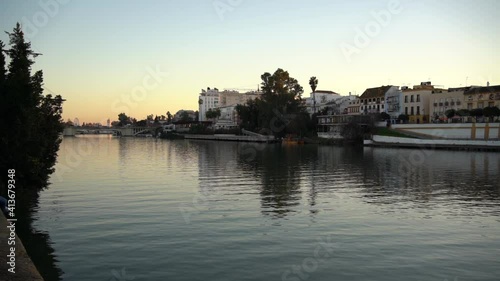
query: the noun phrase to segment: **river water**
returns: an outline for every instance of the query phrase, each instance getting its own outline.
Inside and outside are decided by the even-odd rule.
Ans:
[[[319,280],[500,280],[500,157],[499,153],[323,146],[289,146],[241,143],[179,140],[173,141],[144,138],[116,138],[109,136],[80,136],[63,139],[55,171],[49,189],[41,193],[38,210],[34,215],[34,229],[49,234],[56,259],[64,280]]]

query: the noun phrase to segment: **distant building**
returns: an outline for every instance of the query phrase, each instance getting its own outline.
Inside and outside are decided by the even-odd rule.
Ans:
[[[317,132],[318,136],[322,138],[337,139],[343,139],[342,132],[343,125],[353,122],[358,124],[363,127],[369,124],[374,122],[373,116],[359,115],[325,115],[323,116],[318,116]]]
[[[317,113],[328,107],[329,103],[331,105],[333,101],[337,100],[337,99],[341,98],[341,95],[332,91],[318,90],[317,91],[310,93],[310,97],[305,99],[304,98],[307,111],[310,115]]]
[[[338,98],[326,104],[326,108],[328,108],[328,114],[331,115],[344,115],[348,114],[348,108],[351,102],[352,101],[357,99],[357,97],[355,96],[350,95],[348,96],[341,96]]]
[[[399,87],[390,85],[384,86],[366,89],[364,93],[360,97],[361,104],[360,111],[363,115],[380,113],[385,111],[385,96],[389,91],[394,92],[399,91]]]
[[[479,87],[471,87],[466,91],[464,92],[465,100],[467,104],[467,109],[471,110],[472,109],[478,108],[491,107],[496,106],[500,108],[500,84],[495,86]]]
[[[237,104],[245,104],[248,100],[253,100],[261,96],[262,92],[258,91],[248,91],[244,93],[241,93],[237,90],[228,90],[220,91],[216,88],[213,89],[207,88],[207,90],[202,90],[199,96],[199,121],[207,121],[206,112],[212,109],[221,109],[221,117],[218,119],[222,119],[226,120],[220,122],[224,122],[228,120],[226,117],[231,107],[233,112]],[[224,111],[225,117],[223,118],[222,113],[223,109]],[[236,120],[234,117],[232,120]],[[224,127],[228,127],[225,124]]]
[[[360,98],[357,96],[352,96],[355,97],[351,99],[347,107],[347,114],[350,115],[359,115],[361,114],[360,110],[361,102]]]
[[[403,95],[401,90],[393,91],[395,90],[392,91],[387,91],[384,96],[385,100],[385,111],[383,111],[389,115],[390,115],[392,124],[393,123],[397,122],[396,121],[403,112]]]
[[[431,94],[435,91],[440,91],[440,89],[435,88],[430,81],[422,82],[418,85],[413,86],[413,90],[406,87],[402,89],[403,95],[403,99],[404,114],[409,116],[409,123],[427,123],[430,121],[430,117],[431,111],[429,106]]]
[[[446,119],[446,111],[452,109],[456,110],[464,109],[464,93],[471,87],[461,87],[459,88],[449,88],[448,90],[438,89],[433,89],[430,96],[429,105],[429,110],[430,120],[442,119]]]
[[[206,112],[212,109],[219,107],[219,90],[216,88],[213,89],[207,88],[207,90],[202,90],[202,92],[200,93],[198,102],[199,106],[199,121],[207,121],[206,114]]]
[[[225,106],[217,108],[220,110],[221,114],[219,118],[218,117],[215,123],[213,128],[218,129],[226,129],[237,128],[238,126],[238,115],[236,111],[236,105],[231,105],[229,106]]]

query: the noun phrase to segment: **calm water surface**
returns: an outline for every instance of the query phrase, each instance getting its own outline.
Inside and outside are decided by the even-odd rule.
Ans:
[[[49,233],[65,280],[360,280],[500,280],[500,153],[490,153],[371,148],[348,148],[325,146],[289,146],[199,141],[173,141],[102,136],[81,136],[63,139],[56,172],[49,189],[41,194],[39,208],[35,218],[35,228]]]

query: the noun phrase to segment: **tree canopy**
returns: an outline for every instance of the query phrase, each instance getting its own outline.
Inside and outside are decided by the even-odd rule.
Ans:
[[[216,108],[218,109],[210,109],[205,113],[206,117],[206,118],[211,119],[215,119],[221,116],[221,112],[220,109]]]
[[[287,134],[305,135],[311,128],[312,124],[301,97],[303,93],[303,89],[296,79],[290,76],[288,72],[278,68],[273,74],[267,72],[261,75],[261,88],[263,92],[260,98],[249,101],[244,105],[240,105],[235,108],[240,117],[241,127],[253,131],[259,131],[275,135],[281,137]]]
[[[39,55],[32,50],[30,42],[26,42],[19,22],[11,32],[7,32],[9,39],[9,45],[0,42],[0,111],[3,115],[0,122],[2,134],[0,140],[1,158],[0,162],[1,170],[16,169],[16,188],[24,189],[39,190],[46,187],[49,175],[53,173],[60,142],[60,135],[63,129],[63,121],[61,117],[63,98],[59,95],[44,94],[43,85],[43,72],[39,70],[32,74],[32,67],[35,58]],[[7,191],[5,172],[0,185],[3,196]],[[6,55],[9,59],[9,64],[6,69]]]

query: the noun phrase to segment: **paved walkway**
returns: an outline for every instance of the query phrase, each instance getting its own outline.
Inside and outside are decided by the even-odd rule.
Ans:
[[[10,229],[7,227],[8,223],[5,217],[0,213],[0,280],[11,281],[43,281],[43,278],[42,278],[26,252],[24,247],[16,234],[16,242],[15,246],[16,250],[15,265],[15,274],[8,271],[10,267],[7,262],[9,258],[7,256],[10,252],[10,245],[8,245],[8,239],[10,235]]]

